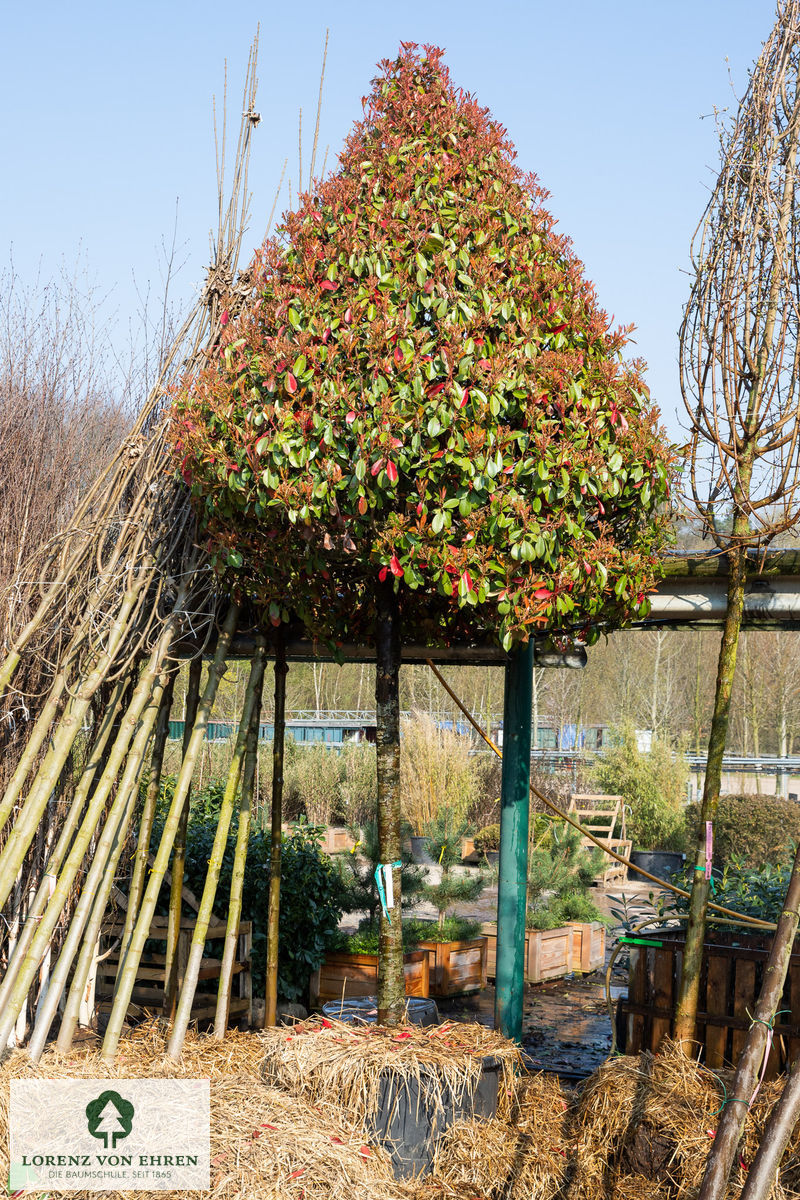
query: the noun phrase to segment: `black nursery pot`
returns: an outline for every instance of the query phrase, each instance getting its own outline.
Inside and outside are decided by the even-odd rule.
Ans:
[[[434,861],[428,852],[427,847],[428,838],[414,835],[410,837],[411,856],[413,862],[417,864],[432,865]]]
[[[436,1091],[435,1067],[420,1066],[420,1079],[403,1080],[390,1067],[383,1072],[380,1085],[378,1114],[374,1123],[374,1133],[390,1154],[395,1177],[399,1179],[424,1174],[429,1168],[437,1139],[456,1121],[476,1117],[487,1118],[496,1115],[502,1064],[495,1056],[486,1056],[482,1061],[482,1073],[472,1097],[465,1095],[458,1101],[444,1082],[439,1081],[442,1094],[442,1107],[437,1106],[432,1098]]]
[[[659,851],[632,851],[630,855],[631,869],[631,876],[635,879],[645,879],[636,868],[638,867],[660,879],[667,880],[682,869],[685,859],[685,855],[679,852]]]

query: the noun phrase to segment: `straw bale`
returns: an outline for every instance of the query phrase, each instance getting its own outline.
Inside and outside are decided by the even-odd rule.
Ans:
[[[156,1022],[140,1027],[121,1042],[115,1063],[102,1063],[96,1045],[64,1056],[51,1049],[34,1065],[23,1051],[15,1051],[0,1066],[0,1177],[8,1178],[8,1117],[10,1078],[36,1078],[209,1077],[211,1082],[211,1197],[215,1200],[300,1200],[399,1200],[408,1194],[396,1186],[388,1156],[382,1148],[367,1145],[361,1128],[348,1120],[344,1112],[329,1104],[313,1104],[264,1085],[260,1072],[264,1046],[258,1034],[230,1032],[223,1041],[190,1033],[178,1063],[165,1057],[165,1039]],[[165,1192],[139,1192],[143,1200],[163,1200]],[[92,1200],[98,1193],[74,1192],[76,1200]],[[123,1200],[129,1193],[108,1192],[102,1194]],[[196,1193],[172,1192],[176,1200]]]
[[[564,1182],[569,1162],[569,1144],[567,1138],[568,1103],[557,1079],[541,1074],[522,1076],[518,1083],[513,1108],[504,1119],[458,1121],[441,1136],[437,1144],[431,1171],[431,1182],[441,1188],[441,1195],[479,1195],[491,1200],[550,1200],[558,1194]]]
[[[698,1192],[725,1096],[731,1095],[732,1072],[712,1072],[684,1055],[671,1042],[664,1042],[659,1054],[643,1053],[637,1057],[619,1057],[603,1064],[583,1086],[575,1116],[575,1175],[568,1192],[569,1200],[688,1200]],[[775,1083],[764,1086],[745,1121],[739,1159],[732,1176],[727,1197],[738,1197],[745,1179],[747,1165],[754,1157],[766,1119],[780,1089]],[[780,1200],[794,1193],[786,1177],[773,1191],[773,1200]]]
[[[362,1120],[367,1128],[378,1114],[382,1076],[391,1075],[399,1090],[414,1080],[420,1081],[433,1108],[445,1107],[450,1098],[459,1106],[474,1095],[481,1076],[483,1058],[493,1055],[502,1064],[501,1095],[514,1089],[515,1075],[522,1065],[519,1046],[480,1024],[447,1023],[427,1029],[409,1024],[393,1029],[371,1025],[357,1026],[315,1017],[292,1028],[263,1031],[264,1080],[315,1103],[333,1095],[350,1116]]]

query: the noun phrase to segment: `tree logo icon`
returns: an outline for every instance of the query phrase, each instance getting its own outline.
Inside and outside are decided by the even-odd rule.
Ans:
[[[116,1091],[106,1090],[88,1104],[85,1111],[88,1123],[88,1129],[92,1136],[103,1139],[105,1149],[115,1149],[117,1141],[128,1136],[131,1132],[134,1109],[133,1104],[120,1096]]]

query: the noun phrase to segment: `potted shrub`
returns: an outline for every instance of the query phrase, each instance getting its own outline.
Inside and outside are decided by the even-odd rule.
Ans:
[[[443,997],[480,990],[487,982],[487,944],[479,923],[456,916],[452,911],[454,905],[477,899],[487,885],[483,874],[454,873],[453,867],[460,862],[462,841],[468,829],[466,823],[457,819],[449,809],[445,808],[426,828],[428,854],[441,869],[441,877],[438,883],[426,882],[422,888],[422,896],[437,907],[438,921],[414,921],[413,926],[421,949],[426,949],[430,956],[431,996]]]
[[[551,822],[531,849],[529,859],[528,906],[525,953],[525,979],[533,984],[574,972],[594,970],[603,964],[605,955],[605,926],[607,920],[592,901],[589,889],[598,871],[602,853],[582,848],[579,832],[560,822]],[[489,938],[488,967],[490,976],[495,970],[496,942],[496,926],[483,925]]]
[[[368,996],[373,997],[377,995],[379,952],[379,927],[377,921],[371,926],[366,919],[359,930],[348,934],[339,930],[333,937],[323,962],[311,978],[309,991],[311,1007],[317,1007],[331,1000],[342,1000]],[[415,930],[403,923],[403,959],[406,996],[425,997],[429,995],[430,964],[428,951],[416,945]]]
[[[477,853],[482,855],[489,865],[496,865],[499,859],[500,833],[500,824],[496,823],[485,827],[478,831],[474,838],[474,847]]]

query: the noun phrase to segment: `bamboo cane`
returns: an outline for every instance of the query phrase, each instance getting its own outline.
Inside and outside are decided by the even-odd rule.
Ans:
[[[139,588],[145,585],[146,580],[142,579],[126,593],[116,619],[111,628],[106,648],[100,655],[95,667],[82,682],[76,694],[70,700],[53,736],[53,742],[37,774],[24,806],[16,820],[0,857],[0,909],[4,905],[46,808],[47,802],[81,728],[93,695],[106,676],[125,634],[127,618],[135,605]]]
[[[264,650],[253,658],[238,732],[218,817],[214,840],[190,946],[189,955],[182,983],[172,1032],[166,1053],[173,1058],[179,1057],[191,1016],[191,1009],[198,981],[208,928],[211,920],[216,893],[236,796],[241,778],[243,765],[254,714],[257,710],[264,670]]]
[[[45,997],[39,1008],[28,1051],[34,1062],[40,1058],[74,959],[88,921],[90,928],[87,935],[91,948],[95,945],[130,822],[137,805],[138,782],[147,747],[158,715],[167,678],[164,671],[153,687],[131,747],[112,807],[96,846],[93,858],[74,911]],[[74,1025],[65,1012],[62,1024],[63,1042],[59,1040],[60,1048],[68,1049],[71,1044]],[[76,993],[75,1013],[76,1019],[83,982]]]
[[[165,985],[162,1006],[162,1015],[168,1019],[173,1018],[177,994],[177,951],[182,910],[182,893],[185,869],[186,843],[191,793],[187,790],[176,833],[173,854],[165,959]],[[203,660],[199,657],[191,660],[185,704],[182,755],[186,755],[198,708]]]
[[[137,832],[137,842],[128,896],[128,900],[121,946],[123,953],[129,942],[141,898],[153,825],[160,791],[164,752],[169,732],[169,720],[175,685],[176,674],[173,669],[163,693],[154,736],[148,785]]]
[[[286,677],[289,670],[286,659],[285,630],[280,626],[276,639],[274,671],[273,773],[272,782],[270,854],[270,875],[268,907],[264,1027],[275,1026],[277,1019],[277,989],[278,973],[282,827],[283,773],[284,766]]]
[[[102,1049],[102,1056],[105,1061],[113,1061],[132,994],[144,945],[149,935],[150,926],[163,879],[169,860],[183,803],[190,786],[195,762],[202,748],[208,721],[219,683],[225,669],[225,661],[235,629],[239,610],[238,605],[232,604],[218,638],[215,653],[188,746],[179,774],[175,792],[165,824],[127,953],[120,961],[112,1007]]]
[[[45,866],[42,878],[33,901],[29,907],[23,929],[10,955],[0,990],[0,1007],[1,1011],[20,964],[26,954],[40,917],[51,894],[49,880],[57,877],[80,819],[86,801],[110,736],[120,712],[126,687],[125,681],[121,680],[117,684],[109,705],[102,719],[97,739],[93,747],[55,845]]]
[[[266,650],[264,638],[259,637],[253,663],[253,670],[259,669],[260,675],[255,685],[256,690],[255,701],[248,730],[241,793],[238,829],[234,855],[225,939],[221,963],[214,1028],[214,1036],[219,1039],[224,1037],[228,1022],[233,973],[233,966],[238,938],[246,863],[250,836],[253,789],[258,752],[258,741]]]
[[[181,619],[174,611],[167,620],[158,644],[152,653],[150,663],[137,682],[133,697],[99,783],[92,796],[80,827],[76,834],[52,896],[41,917],[27,953],[11,990],[8,1002],[0,1011],[0,1045],[9,1033],[21,1005],[25,1003],[28,990],[57,923],[68,901],[71,891],[103,812],[112,787],[118,776],[141,717],[149,701],[154,685]]]

